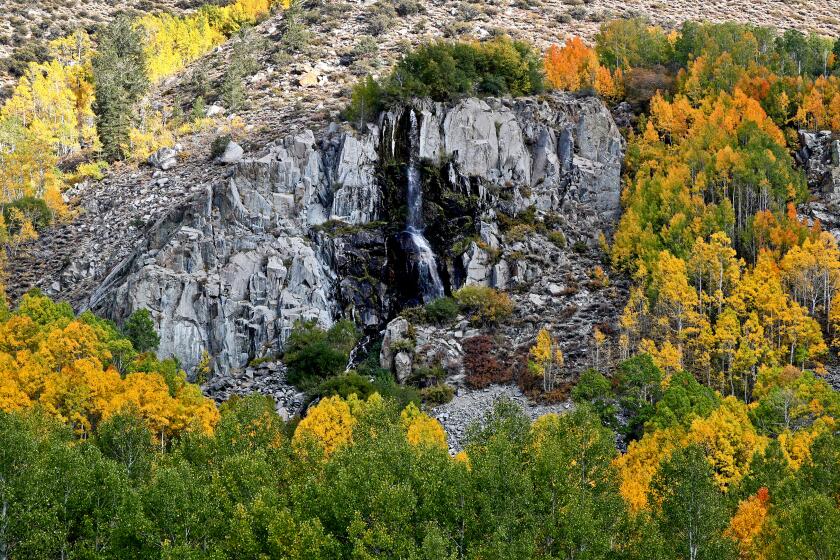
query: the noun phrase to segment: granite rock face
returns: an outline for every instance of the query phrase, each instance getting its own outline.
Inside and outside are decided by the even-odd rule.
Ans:
[[[802,205],[799,210],[805,216],[813,220],[819,220],[824,228],[830,231],[840,240],[840,137],[829,131],[799,131],[800,148],[794,156],[805,172],[810,190],[815,198]]]
[[[310,130],[283,139],[257,154],[248,154],[230,165],[228,179],[209,185],[148,228],[140,245],[101,281],[85,305],[119,322],[138,308],[149,308],[161,334],[160,356],[175,355],[190,372],[206,350],[213,358],[214,375],[239,378],[253,359],[278,355],[296,320],[313,320],[326,328],[341,318],[349,318],[373,332],[383,328],[404,303],[396,293],[410,288],[396,266],[392,240],[403,226],[404,187],[387,182],[387,172],[407,162],[405,115],[414,110],[419,122],[418,154],[427,175],[437,169],[437,190],[427,207],[446,197],[470,199],[472,216],[447,215],[451,222],[463,217],[472,239],[457,252],[432,221],[427,229],[449,294],[464,284],[480,284],[521,291],[515,297],[521,316],[559,316],[567,304],[556,302],[543,284],[568,284],[565,274],[586,274],[597,257],[597,233],[611,230],[620,212],[620,174],[624,142],[607,108],[595,98],[557,94],[538,99],[500,100],[467,99],[453,106],[419,100],[407,107],[385,113],[361,134],[334,125],[319,139]],[[515,239],[502,232],[499,217],[523,214],[552,215],[563,223],[554,225],[579,252],[592,251],[591,257],[579,257],[538,235]],[[386,332],[381,363],[406,378],[417,363],[431,360],[414,355],[404,342],[389,354],[389,332],[394,343],[407,336],[394,324]],[[444,339],[439,350],[432,349],[423,356],[442,356],[448,368],[457,369],[460,345]],[[434,333],[421,330],[419,337],[426,346],[437,344]]]

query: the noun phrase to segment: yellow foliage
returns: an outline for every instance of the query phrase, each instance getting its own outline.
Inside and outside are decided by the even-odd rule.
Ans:
[[[323,398],[317,405],[309,410],[305,418],[298,424],[293,437],[293,444],[298,445],[306,438],[311,438],[321,446],[327,458],[343,445],[349,443],[352,438],[352,431],[356,420],[347,401],[338,396]]]
[[[719,407],[706,418],[695,419],[688,434],[687,443],[699,445],[705,452],[707,460],[714,471],[715,480],[724,492],[731,487],[738,484],[747,473],[754,454],[762,451],[767,444],[767,438],[758,434],[750,421],[745,404],[731,396],[725,399]]]
[[[420,411],[414,403],[410,403],[401,413],[401,419],[409,443],[414,446],[423,445],[437,446],[443,449],[448,449],[445,431],[439,422],[435,419]]]
[[[576,36],[569,37],[563,46],[552,45],[546,53],[544,62],[546,77],[550,85],[555,88],[570,91],[575,91],[594,85],[598,64],[597,56],[594,50],[586,46],[580,38]]]
[[[739,506],[724,534],[736,541],[739,551],[739,556],[742,560],[759,559],[764,557],[761,550],[756,547],[755,541],[761,532],[768,517],[769,505],[769,494],[766,488],[762,487],[756,494],[740,502]]]
[[[780,434],[778,438],[780,444],[784,455],[792,469],[797,471],[810,457],[810,450],[813,443],[821,434],[832,431],[836,429],[836,423],[832,417],[823,417],[818,419],[808,428],[795,431],[787,430]]]
[[[626,453],[617,457],[613,463],[619,473],[620,483],[620,493],[631,510],[635,512],[647,507],[650,485],[659,467],[660,462],[669,457],[679,446],[684,434],[679,427],[659,430],[646,435],[640,440],[631,442]]]
[[[37,323],[25,315],[14,313],[0,325],[0,410],[9,411],[23,409],[37,404],[53,416],[72,425],[79,434],[88,433],[101,421],[125,408],[136,409],[158,437],[165,438],[187,431],[212,432],[219,416],[215,404],[201,395],[197,387],[186,383],[183,371],[175,383],[174,395],[161,374],[156,372],[132,373],[123,378],[110,363],[109,334],[80,320],[62,317]]]
[[[561,369],[564,367],[564,357],[556,340],[550,334],[547,329],[543,328],[538,333],[536,338],[535,345],[531,347],[529,353],[532,359],[529,362],[529,366],[532,372],[537,376],[543,378],[543,391],[548,392],[553,390]]]
[[[130,152],[133,158],[141,161],[146,159],[156,151],[163,147],[172,146],[175,142],[175,137],[171,130],[164,121],[163,117],[160,112],[154,112],[144,117],[139,126],[131,129],[129,134],[130,144]]]

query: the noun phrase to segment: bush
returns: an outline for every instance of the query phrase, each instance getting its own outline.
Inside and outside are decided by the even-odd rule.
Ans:
[[[482,323],[494,323],[504,320],[512,314],[514,307],[510,297],[505,293],[489,287],[476,285],[469,285],[462,288],[454,293],[454,298],[465,312],[469,313],[473,322]]]
[[[74,185],[86,180],[101,181],[104,177],[104,173],[108,166],[107,162],[101,161],[94,161],[79,164],[74,173],[67,178],[67,182]]]
[[[215,159],[223,155],[228,145],[232,139],[230,135],[220,135],[213,140],[211,144],[211,157]]]
[[[142,353],[156,350],[160,341],[160,337],[156,332],[150,312],[146,309],[138,309],[131,314],[123,326],[123,334],[129,339],[136,350]]]
[[[378,36],[386,32],[395,22],[397,13],[393,5],[384,0],[381,0],[372,6],[367,18],[367,30],[370,35]]]
[[[361,399],[365,400],[373,393],[377,392],[373,383],[368,379],[361,376],[355,372],[350,372],[323,381],[318,387],[315,393],[318,397],[326,397],[338,395],[346,399],[352,394],[356,394]]]
[[[371,76],[367,76],[365,79],[353,86],[351,94],[351,103],[345,110],[343,115],[346,120],[355,124],[361,129],[364,124],[376,117],[383,108],[382,88]]]
[[[426,12],[426,10],[422,3],[416,0],[394,0],[393,4],[397,14],[401,17],[405,17],[407,16]]]
[[[548,233],[548,239],[556,246],[561,249],[565,248],[567,244],[565,235],[560,231],[552,231]]]
[[[463,362],[466,374],[467,383],[473,388],[482,388],[494,383],[506,383],[512,380],[512,371],[504,366],[498,359],[496,346],[492,338],[485,334],[465,339],[462,343],[464,354]]]
[[[287,341],[283,360],[287,367],[287,380],[298,387],[306,389],[317,385],[323,380],[343,373],[348,361],[350,352],[356,343],[358,335],[354,325],[348,321],[340,321],[326,331],[318,326],[315,321],[297,322]]]
[[[421,390],[420,394],[424,403],[434,406],[445,404],[451,401],[454,397],[455,391],[453,387],[447,384],[437,384]]]
[[[418,366],[414,367],[409,381],[416,386],[425,387],[431,386],[440,382],[445,378],[446,374],[442,367],[438,365],[434,366]]]
[[[460,310],[458,303],[452,297],[444,297],[433,301],[426,305],[424,310],[426,319],[432,323],[443,324],[453,321],[457,316]]]
[[[43,199],[34,197],[27,196],[3,205],[2,214],[10,234],[17,233],[20,225],[14,218],[12,209],[16,209],[21,211],[24,217],[28,219],[38,232],[46,228],[52,223],[53,213]]]

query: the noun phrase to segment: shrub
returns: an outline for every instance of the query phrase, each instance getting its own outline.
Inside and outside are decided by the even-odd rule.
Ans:
[[[382,89],[377,81],[368,75],[365,79],[353,86],[350,105],[346,109],[343,116],[346,120],[356,124],[361,129],[363,125],[373,119],[382,110],[383,106]]]
[[[199,96],[195,98],[192,106],[190,116],[192,121],[198,121],[206,116],[207,112],[206,102],[203,96]]]
[[[486,286],[470,285],[462,288],[454,293],[454,297],[463,310],[471,315],[471,320],[480,323],[494,323],[504,320],[512,314],[514,308],[513,303],[507,294]]]
[[[426,319],[430,322],[440,324],[451,322],[457,317],[460,309],[457,302],[452,297],[444,297],[435,300],[426,305],[424,310]]]
[[[348,373],[327,379],[320,384],[315,393],[319,397],[327,397],[337,395],[345,399],[352,394],[356,394],[361,399],[365,400],[376,391],[374,384],[368,379],[361,376],[355,372],[348,372]]]
[[[436,384],[444,379],[446,374],[442,367],[438,365],[433,366],[418,366],[414,367],[409,381],[416,386],[427,387]]]
[[[510,242],[514,242],[523,241],[534,233],[535,229],[532,225],[522,223],[521,224],[517,224],[510,227],[505,234],[506,239]]]
[[[224,153],[228,145],[232,139],[230,135],[220,135],[213,140],[211,144],[211,157],[216,158],[221,157]]]
[[[467,383],[471,386],[477,388],[482,388],[494,383],[506,383],[512,381],[512,371],[504,366],[498,359],[496,346],[492,338],[486,335],[480,335],[463,340],[462,346],[464,353],[463,362],[466,374]]]
[[[555,245],[559,248],[564,249],[567,244],[565,235],[560,231],[552,231],[548,233],[548,239]]]
[[[292,330],[286,345],[283,360],[287,367],[287,381],[304,389],[317,385],[320,381],[343,373],[351,351],[357,340],[358,334],[353,324],[348,321],[340,321],[326,331],[318,326],[315,321],[298,322]]]
[[[425,8],[422,3],[416,0],[394,0],[393,4],[396,12],[401,17],[405,17],[411,15],[422,13],[425,13]]]
[[[123,326],[123,333],[132,343],[135,349],[139,352],[149,352],[157,349],[160,341],[160,337],[156,332],[150,312],[146,309],[138,309],[131,314]]]
[[[377,36],[387,31],[395,22],[397,13],[393,5],[386,1],[381,0],[372,6],[367,18],[367,30],[370,35]]]
[[[453,387],[447,384],[437,384],[421,390],[420,394],[424,403],[434,406],[445,404],[451,401],[454,397],[455,391]]]
[[[44,200],[40,198],[32,197],[23,197],[4,205],[2,209],[2,214],[10,234],[15,234],[20,226],[20,223],[14,219],[15,209],[20,211],[27,220],[39,231],[43,230],[52,223],[53,214]]]
[[[89,179],[96,181],[101,181],[104,177],[104,171],[109,167],[106,161],[95,161],[82,163],[78,166],[73,174],[68,177],[67,182],[70,184],[76,184]]]
[[[358,38],[353,48],[352,54],[356,59],[365,58],[377,52],[379,48],[379,45],[375,38],[369,35],[363,35]]]

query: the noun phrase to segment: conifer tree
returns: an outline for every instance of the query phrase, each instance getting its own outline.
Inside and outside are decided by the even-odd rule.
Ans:
[[[138,30],[134,28],[128,18],[123,17],[116,20],[103,30],[99,37],[98,51],[92,62],[95,91],[95,100],[93,108],[97,121],[97,129],[104,156],[110,160],[124,159],[128,154],[129,134],[132,118],[132,106],[139,101],[148,89],[149,81],[147,75],[142,36]]]

